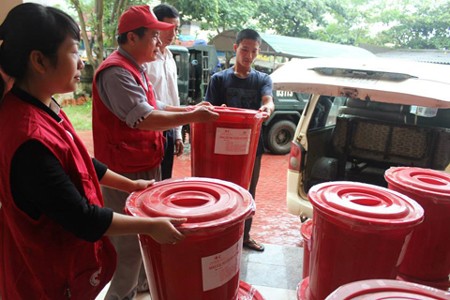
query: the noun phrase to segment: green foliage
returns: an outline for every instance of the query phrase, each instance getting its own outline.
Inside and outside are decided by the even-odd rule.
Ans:
[[[117,46],[116,41],[116,32],[118,20],[121,14],[131,5],[146,4],[146,0],[67,0],[78,14],[76,18],[80,25],[84,43],[86,47],[88,61],[95,68],[102,62],[107,53],[106,49],[114,48]]]
[[[258,8],[258,18],[260,26],[263,30],[272,30],[279,34],[288,36],[310,38],[313,36],[312,32],[312,28],[324,25],[325,22],[323,17],[327,10],[327,8],[324,1],[316,0],[260,0]]]
[[[126,0],[128,1],[120,0],[103,0],[103,5],[104,19],[103,24],[105,36],[105,44],[106,48],[114,48],[117,46],[116,37],[116,33],[119,19],[121,14],[130,6],[135,5],[148,4],[148,1],[142,0]]]
[[[230,0],[222,3],[219,9],[219,13],[218,28],[227,29],[233,28],[238,30],[250,27],[254,27],[254,24],[250,24],[255,14],[257,7],[256,1]]]
[[[417,49],[450,49],[450,3],[448,2],[438,6],[426,6],[423,4],[417,4],[412,12],[408,13],[403,13],[393,10],[387,19],[385,14],[385,18],[395,24],[392,27],[378,35],[379,43],[391,43],[398,47]]]
[[[257,4],[251,0],[231,0],[221,1],[215,0],[201,1],[179,0],[169,0],[167,3],[177,8],[180,13],[182,21],[195,21],[200,22],[203,29],[214,30],[219,33],[224,30],[233,29],[241,29],[251,25],[251,21],[256,12]]]
[[[179,10],[182,22],[199,21],[203,29],[213,30],[218,33],[231,29],[254,28],[260,31],[289,36],[309,38],[343,44],[356,45],[363,43],[369,43],[380,46],[389,44],[398,47],[418,49],[448,49],[450,45],[450,0],[405,0],[399,1],[383,0],[221,0],[168,0],[167,2]],[[101,37],[105,40],[98,39],[106,49],[116,47],[115,34],[119,15],[130,5],[149,3],[143,0],[66,0],[72,4],[86,23],[86,31],[91,31],[96,38]],[[102,47],[94,47],[93,52],[102,59],[105,52]],[[97,62],[91,63],[96,66]],[[99,14],[99,10],[104,14]]]
[[[325,21],[312,32],[311,38],[329,42],[342,44],[355,45],[359,43],[362,36],[367,35],[367,30],[359,26],[355,26],[362,17],[361,12],[355,9],[348,9],[353,5],[345,1],[336,1],[330,0],[325,3]]]
[[[219,19],[219,0],[198,1],[178,0],[170,0],[166,2],[178,9],[182,21],[197,21],[203,23],[207,29],[213,28],[218,23]]]
[[[92,130],[92,101],[90,100],[82,105],[68,106],[64,107],[63,110],[67,115],[72,124],[76,130]]]

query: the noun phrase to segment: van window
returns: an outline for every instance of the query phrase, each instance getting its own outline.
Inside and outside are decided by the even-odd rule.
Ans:
[[[332,126],[336,124],[336,118],[338,111],[341,106],[345,105],[347,98],[345,97],[334,97],[321,95],[317,103],[312,116],[309,126],[309,130],[315,130],[323,128],[328,126]]]
[[[340,107],[345,105],[347,98],[345,97],[335,97],[327,117],[326,124],[325,126],[332,126],[336,124],[336,118]]]

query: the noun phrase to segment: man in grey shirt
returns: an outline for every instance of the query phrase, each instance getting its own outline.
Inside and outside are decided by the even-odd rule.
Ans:
[[[158,21],[148,5],[132,6],[120,17],[118,28],[118,37],[119,49],[111,54],[99,67],[94,77],[93,88],[93,125],[94,151],[96,158],[108,165],[109,168],[129,178],[136,179],[161,180],[160,164],[163,156],[164,140],[161,132],[187,123],[212,121],[218,118],[218,114],[213,111],[213,106],[205,104],[193,107],[177,107],[163,104],[155,99],[152,87],[142,65],[155,59],[158,47],[161,43],[159,36],[160,30],[170,29],[174,25]],[[122,236],[112,239],[118,255],[117,267],[105,299],[132,299],[138,288],[138,277],[143,265],[137,236]],[[102,188],[106,206],[122,214],[128,194],[112,189]],[[142,278],[139,284],[143,284],[147,281]]]

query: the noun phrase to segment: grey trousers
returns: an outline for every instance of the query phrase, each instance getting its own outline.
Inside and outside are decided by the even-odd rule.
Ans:
[[[115,236],[110,238],[115,247],[117,254],[117,267],[104,300],[120,300],[133,299],[136,294],[139,287],[148,283],[144,273],[139,241],[137,235],[131,235],[127,236]],[[125,203],[129,194],[118,190],[102,187],[102,191],[106,207],[112,208],[114,212],[124,214]],[[154,179],[158,181],[161,179],[161,175],[160,166],[147,171],[135,173],[126,173],[122,175],[131,179],[144,179],[149,180]]]

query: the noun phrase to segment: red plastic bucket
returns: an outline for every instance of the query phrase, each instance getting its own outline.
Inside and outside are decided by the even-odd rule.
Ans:
[[[243,281],[240,281],[239,286],[239,288],[237,300],[264,300],[264,298],[259,292],[259,291],[249,284]]]
[[[306,294],[307,299],[322,300],[338,287],[344,284],[362,279],[381,278],[394,279],[397,273],[396,269],[401,259],[401,254],[414,227],[423,220],[423,209],[413,200],[397,192],[373,185],[351,182],[329,182],[316,185],[309,190],[308,197],[313,207],[313,226],[312,235],[314,239],[311,250],[309,284]]]
[[[337,289],[324,300],[377,300],[381,299],[388,300],[397,300],[401,299],[408,300],[446,300],[450,299],[450,294],[443,291],[426,286],[412,283],[394,280],[380,279],[374,279],[370,280],[364,280],[350,283],[342,286]]]
[[[255,209],[254,202],[249,192],[236,184],[220,180],[207,178],[186,178],[163,180],[140,192],[131,193],[126,204],[126,210],[128,214],[138,217],[187,217],[187,222],[178,227],[180,231],[186,234],[186,239],[174,245],[161,245],[145,234],[139,236],[144,264],[151,292],[152,300],[179,300],[192,299],[235,300],[238,294],[239,282],[239,270],[242,247],[243,232],[245,219],[254,214]]]
[[[450,280],[434,281],[429,281],[423,280],[416,278],[407,276],[399,273],[396,279],[401,281],[412,282],[421,285],[432,287],[438,289],[439,289],[450,292]]]
[[[192,176],[216,178],[229,181],[248,189],[250,184],[260,133],[261,127],[265,114],[254,110],[244,109],[229,107],[215,107],[214,110],[219,113],[219,117],[215,122],[201,123],[193,123],[190,125],[191,131],[191,166]]]
[[[305,278],[309,276],[310,256],[312,237],[311,239],[313,223],[311,219],[309,219],[301,225],[301,229],[300,230],[303,240],[303,263],[302,278]]]
[[[297,299],[300,300],[306,299],[310,299],[310,297],[307,293],[309,289],[309,277],[306,277],[302,279],[302,281],[298,284],[297,289]]]
[[[408,167],[397,167],[388,169],[385,173],[385,177],[389,188],[408,196],[417,201],[424,209],[425,218],[423,223],[416,227],[407,248],[404,259],[400,266],[399,271],[403,279],[414,281],[423,282],[438,287],[445,285],[449,286],[450,262],[450,174],[443,172],[434,170]]]

